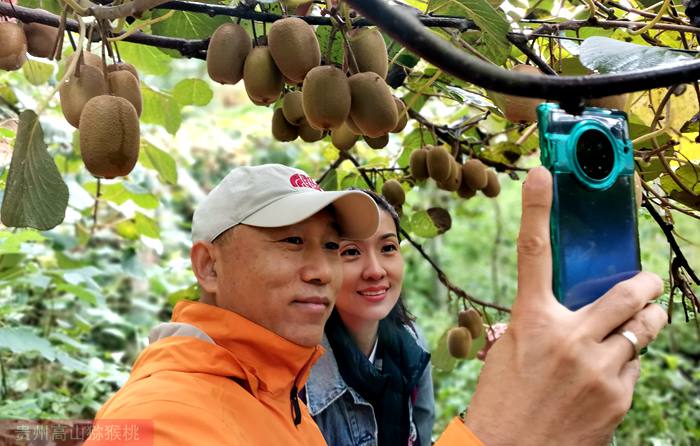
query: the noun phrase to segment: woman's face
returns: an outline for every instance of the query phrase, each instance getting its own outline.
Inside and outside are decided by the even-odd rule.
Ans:
[[[404,265],[402,256],[399,250],[399,242],[394,221],[388,212],[381,210],[379,228],[375,234],[368,239],[362,240],[341,240],[340,251],[343,275],[341,290],[337,298],[336,307],[346,325],[355,326],[365,323],[375,323],[387,316],[398,300],[401,291]]]

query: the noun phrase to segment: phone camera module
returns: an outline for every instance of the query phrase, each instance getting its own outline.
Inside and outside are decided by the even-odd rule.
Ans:
[[[614,150],[610,140],[607,135],[600,131],[590,129],[581,133],[576,144],[576,158],[579,166],[585,175],[594,180],[602,180],[609,176],[612,172],[614,164]]]

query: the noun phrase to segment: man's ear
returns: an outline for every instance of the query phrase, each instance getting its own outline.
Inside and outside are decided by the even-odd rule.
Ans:
[[[215,295],[218,289],[216,267],[216,251],[215,247],[212,243],[201,241],[194,243],[191,249],[190,255],[193,271],[202,290],[206,293],[211,295]]]

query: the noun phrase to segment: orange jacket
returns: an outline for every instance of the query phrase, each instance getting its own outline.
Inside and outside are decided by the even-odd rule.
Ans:
[[[202,303],[182,301],[174,309],[171,323],[161,325],[153,330],[157,337],[137,358],[128,381],[100,410],[96,417],[96,426],[116,420],[125,420],[120,427],[123,431],[131,423],[143,428],[141,441],[127,443],[132,445],[175,446],[195,445],[302,446],[325,445],[324,438],[302,402],[296,398],[296,391],[304,385],[311,367],[324,350],[319,346],[311,348],[297,345],[232,312]],[[460,420],[455,418],[435,446],[482,446]],[[89,439],[84,446],[128,444],[111,437]]]

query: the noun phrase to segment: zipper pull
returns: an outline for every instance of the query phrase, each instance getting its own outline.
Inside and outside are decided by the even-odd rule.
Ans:
[[[297,385],[293,385],[290,396],[291,400],[292,408],[292,414],[295,426],[299,425],[301,422],[301,417],[302,419],[300,407],[298,399],[298,390],[296,386]]]

